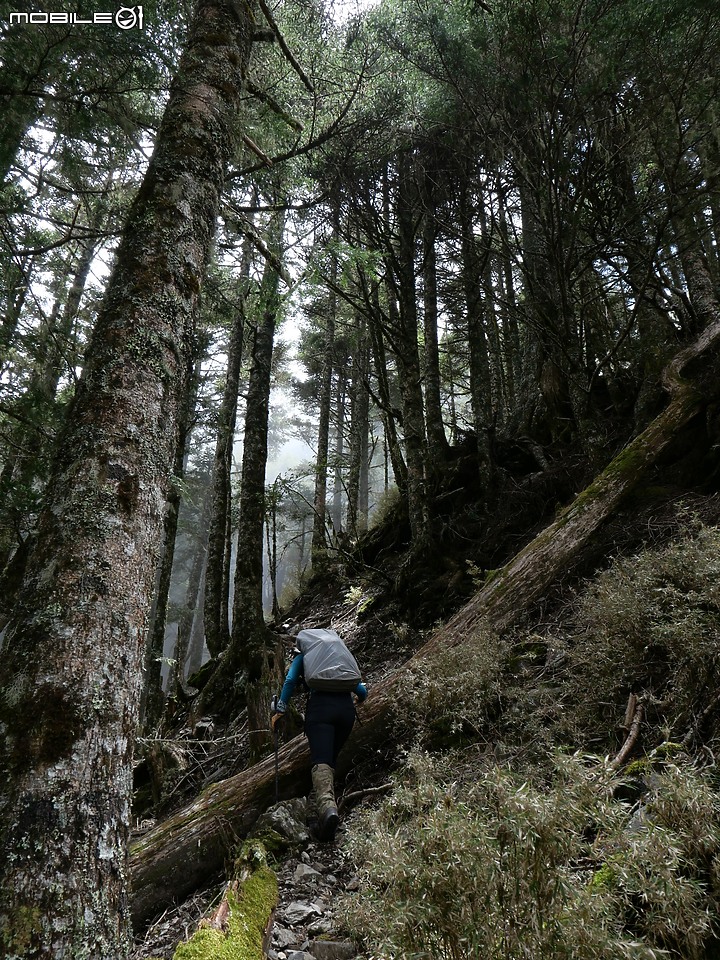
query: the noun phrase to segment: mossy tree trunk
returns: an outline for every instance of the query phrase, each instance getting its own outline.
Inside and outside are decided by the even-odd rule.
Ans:
[[[274,871],[268,866],[266,851],[259,841],[250,841],[245,844],[233,867],[234,876],[225,889],[222,900],[210,917],[201,920],[197,932],[186,942],[179,945],[172,960],[217,960],[231,957],[235,960],[263,960],[267,955],[274,911],[278,898],[278,884]]]
[[[243,78],[252,44],[252,7],[223,0],[200,0],[145,179],[131,210],[55,460],[35,545],[6,637],[0,701],[0,954],[26,958],[122,958],[130,947],[126,883],[133,744],[138,720],[145,632],[163,526],[163,511],[177,438],[179,412],[191,367],[199,294],[210,253],[226,167],[233,156]]]
[[[340,774],[344,773],[344,764],[360,750],[374,750],[387,740],[392,710],[404,671],[449,647],[473,642],[487,624],[497,633],[520,621],[587,547],[593,535],[656,462],[687,423],[720,393],[719,361],[720,343],[720,310],[708,287],[703,302],[695,305],[709,324],[696,344],[677,355],[665,372],[665,384],[672,397],[664,412],[608,465],[592,484],[543,531],[490,580],[448,623],[440,628],[403,668],[374,688],[361,710],[362,725],[357,725],[337,767]],[[174,897],[183,897],[221,865],[236,834],[244,834],[274,796],[274,758],[270,758],[209,789],[198,800],[146,835],[133,851],[133,915],[138,923],[148,920]],[[307,789],[309,756],[304,737],[298,737],[281,748],[279,756],[279,784],[281,798],[298,795]]]

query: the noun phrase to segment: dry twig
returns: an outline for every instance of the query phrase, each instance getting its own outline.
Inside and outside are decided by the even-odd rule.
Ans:
[[[639,738],[641,725],[644,714],[644,705],[635,695],[631,693],[628,702],[628,706],[626,712],[626,720],[625,724],[628,729],[628,734],[624,743],[619,752],[611,762],[611,766],[615,768],[621,767],[627,760],[635,746]],[[632,710],[632,720],[628,723],[628,718]]]

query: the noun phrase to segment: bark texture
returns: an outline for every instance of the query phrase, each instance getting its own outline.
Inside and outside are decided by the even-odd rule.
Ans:
[[[695,345],[679,354],[666,369],[665,384],[671,395],[667,408],[649,427],[622,451],[555,521],[518,554],[409,660],[404,669],[431,658],[435,652],[464,643],[472,644],[487,623],[497,633],[520,621],[589,543],[590,538],[643,477],[688,421],[720,391],[718,348],[720,344],[720,318],[715,301],[713,321]],[[138,924],[148,920],[174,897],[182,898],[220,865],[236,834],[244,834],[274,796],[274,757],[270,758],[209,789],[194,803],[151,832],[134,849],[132,859],[133,885],[133,916]],[[360,710],[362,724],[355,726],[347,749],[340,758],[337,771],[342,775],[344,763],[360,749],[374,749],[388,738],[388,720],[403,669],[372,688],[372,694]],[[299,795],[307,788],[309,756],[304,738],[297,737],[279,750],[279,785],[281,798]]]
[[[33,553],[6,640],[0,694],[0,924],[0,952],[3,957],[117,960],[130,946],[126,883],[133,740],[138,718],[145,630],[163,524],[163,510],[176,442],[178,412],[191,364],[197,303],[213,237],[225,170],[232,156],[242,81],[251,46],[251,10],[223,0],[201,0],[143,185],[132,208],[55,463]]]

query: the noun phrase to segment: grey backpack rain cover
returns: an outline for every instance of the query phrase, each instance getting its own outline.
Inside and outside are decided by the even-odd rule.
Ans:
[[[304,629],[298,633],[296,639],[298,647],[303,655],[303,662],[305,682],[311,689],[332,692],[353,691],[362,678],[357,662],[341,638],[335,631],[326,629]]]

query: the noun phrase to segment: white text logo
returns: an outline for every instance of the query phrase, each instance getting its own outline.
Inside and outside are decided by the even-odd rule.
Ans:
[[[143,29],[143,8],[141,4],[133,7],[124,7],[114,12],[96,12],[85,16],[80,13],[56,12],[45,12],[41,11],[29,13],[10,12],[10,24],[35,25],[114,25],[123,30],[138,29]]]

